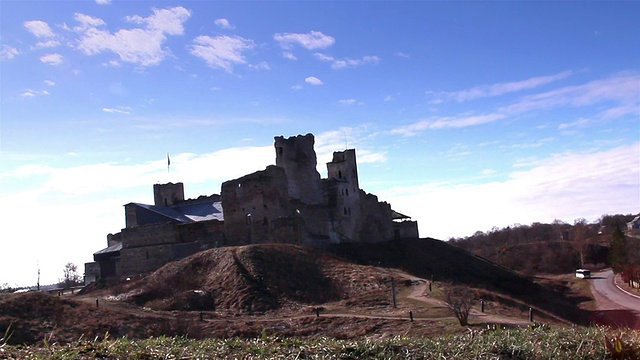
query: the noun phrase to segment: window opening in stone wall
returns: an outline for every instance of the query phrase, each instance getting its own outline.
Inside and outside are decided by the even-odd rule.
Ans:
[[[164,198],[164,206],[168,206],[168,203],[166,198]]]
[[[146,259],[149,259],[149,255],[148,250],[146,253],[145,251]]]
[[[346,196],[350,195],[349,194],[348,190],[347,188],[345,192]]]
[[[344,211],[344,215],[347,215],[347,209],[345,206]]]
[[[342,173],[343,172],[339,171],[339,176],[337,177],[342,178]]]

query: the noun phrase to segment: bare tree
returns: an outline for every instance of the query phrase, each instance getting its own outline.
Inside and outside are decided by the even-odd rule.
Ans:
[[[574,225],[572,230],[573,234],[572,242],[574,247],[579,255],[581,268],[583,268],[585,264],[585,254],[588,249],[588,240],[586,231],[587,229],[587,221],[583,218],[579,218],[574,221]]]
[[[445,300],[449,308],[453,311],[461,326],[468,326],[468,318],[474,298],[473,292],[468,288],[460,286],[452,286],[444,291]]]
[[[65,265],[63,272],[63,277],[61,280],[60,284],[63,288],[68,289],[75,285],[81,284],[82,277],[79,275],[76,264],[69,262]]]

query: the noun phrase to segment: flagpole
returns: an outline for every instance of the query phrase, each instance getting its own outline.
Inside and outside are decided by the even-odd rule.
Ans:
[[[169,175],[170,173],[170,163],[171,165],[169,153],[167,153],[167,170]]]

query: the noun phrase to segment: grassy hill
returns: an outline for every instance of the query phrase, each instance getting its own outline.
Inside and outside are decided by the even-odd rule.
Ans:
[[[584,319],[575,304],[582,300],[567,296],[564,286],[548,287],[508,269],[441,241],[430,239],[417,239],[375,244],[337,244],[326,251],[287,244],[266,244],[212,249],[166,265],[149,275],[110,287],[92,286],[80,295],[57,296],[40,293],[0,295],[0,334],[10,328],[13,333],[11,342],[38,342],[46,338],[65,343],[86,335],[92,337],[108,332],[112,335],[136,338],[164,335],[185,335],[191,337],[235,337],[252,338],[266,332],[283,336],[354,338],[365,336],[399,336],[405,334],[427,337],[464,332],[442,302],[441,291],[453,283],[473,287],[475,296],[495,305],[495,311],[507,309],[505,313],[493,312],[493,318],[484,314],[475,318],[476,327],[511,316],[510,309],[516,309],[517,322],[527,324],[521,312],[533,307],[537,318],[559,323],[582,323]],[[390,278],[396,279],[399,306],[392,307]],[[420,279],[434,280],[434,293],[425,291],[426,282]],[[417,316],[416,321],[408,321],[409,310]],[[315,313],[315,308],[325,308],[321,317]]]
[[[361,264],[374,264],[382,267],[397,268],[417,276],[438,281],[447,281],[487,290],[491,293],[501,294],[518,302],[524,307],[529,306],[575,323],[583,323],[587,321],[584,315],[577,307],[577,303],[587,300],[583,298],[571,298],[565,295],[571,291],[560,286],[552,288],[536,283],[533,278],[525,276],[506,267],[496,264],[465,250],[435,239],[426,238],[424,239],[411,239],[375,244],[366,244],[356,243],[335,245],[329,251],[346,260]]]

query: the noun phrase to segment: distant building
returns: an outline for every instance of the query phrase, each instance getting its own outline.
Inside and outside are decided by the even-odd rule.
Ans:
[[[131,203],[125,205],[126,227],[116,234],[107,235],[107,248],[94,253],[94,263],[85,263],[85,276],[87,280],[130,276],[150,272],[167,263],[213,247],[266,243],[289,243],[318,247],[344,242],[379,242],[402,238],[418,238],[417,222],[393,210],[388,203],[378,201],[377,197],[360,189],[359,184],[355,149],[333,152],[333,160],[327,164],[328,178],[322,179],[316,169],[317,161],[312,133],[289,138],[275,137],[276,165],[272,165],[263,170],[223,183],[221,195],[202,196],[197,199],[184,199],[183,183],[154,184],[154,205]]]

